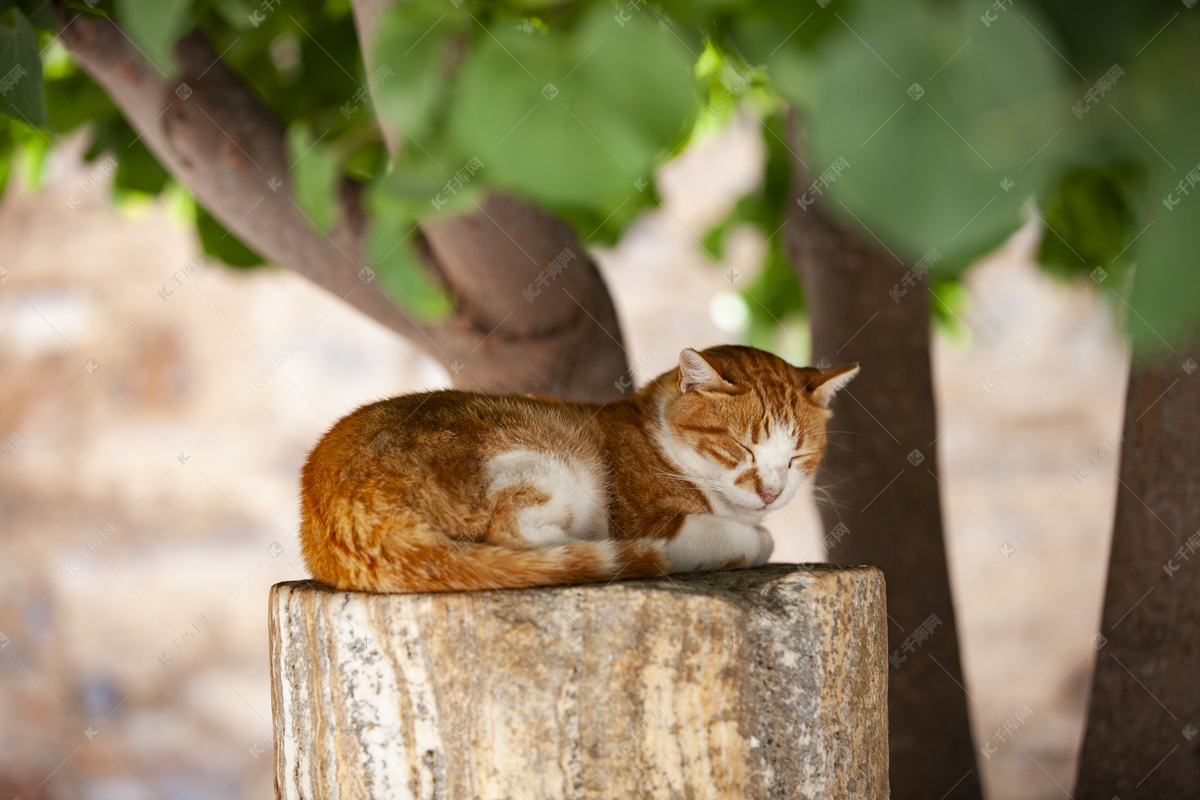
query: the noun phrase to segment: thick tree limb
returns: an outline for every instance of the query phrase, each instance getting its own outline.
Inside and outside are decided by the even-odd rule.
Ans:
[[[1193,344],[1188,351],[1157,363],[1133,364],[1128,382],[1117,503],[1100,635],[1092,643],[1099,648],[1075,795],[1082,800],[1107,800],[1111,797],[1168,799],[1196,797],[1200,789],[1200,694],[1200,553],[1196,548],[1200,523],[1200,376],[1200,344]]]
[[[944,545],[939,496],[936,417],[930,362],[930,305],[927,287],[921,282],[895,303],[888,292],[899,284],[905,269],[892,255],[831,217],[817,202],[802,209],[796,200],[811,183],[797,158],[785,242],[788,254],[804,285],[813,338],[814,361],[859,362],[863,371],[839,398],[828,450],[816,484],[831,491],[832,505],[820,507],[825,528],[838,534],[828,538],[831,562],[873,564],[884,571],[889,615],[889,697],[891,797],[901,800],[920,798],[980,798],[981,791],[970,731]],[[913,635],[924,626],[929,636]]]
[[[79,15],[63,29],[61,39],[78,63],[105,89],[165,168],[220,221],[269,260],[295,270],[373,318],[409,338],[451,369],[456,382],[465,388],[493,392],[532,392],[601,401],[619,395],[615,383],[627,367],[615,311],[599,274],[570,229],[555,218],[508,196],[490,195],[477,212],[423,226],[419,233],[434,271],[446,284],[455,300],[455,315],[437,324],[420,324],[389,298],[369,272],[363,249],[367,223],[356,184],[343,185],[341,214],[328,237],[316,230],[293,200],[283,128],[257,96],[221,60],[200,33],[190,34],[177,44],[178,77],[169,80],[148,62],[110,19]],[[557,279],[552,289],[530,303],[521,293],[564,248],[578,257]]]
[[[559,220],[512,197],[493,195],[478,211],[422,224],[422,231],[433,259],[447,283],[456,288],[460,312],[487,331],[496,330],[489,357],[512,371],[516,382],[508,382],[503,370],[492,379],[506,391],[529,391],[530,379],[540,375],[563,375],[571,383],[596,388],[590,399],[614,399],[619,393],[614,382],[628,366],[622,336],[611,298],[593,262],[584,251],[573,231]],[[380,60],[374,50],[374,34],[380,17],[395,0],[352,0],[352,9],[367,72],[373,74]],[[521,292],[532,285],[543,267],[565,250],[577,258],[551,288],[528,300]],[[376,103],[377,119],[390,154],[395,158],[405,141],[397,123]],[[461,346],[476,346],[470,339]]]

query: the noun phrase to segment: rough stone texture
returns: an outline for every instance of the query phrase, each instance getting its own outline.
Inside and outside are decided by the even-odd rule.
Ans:
[[[339,592],[308,582],[275,585],[269,600],[277,796],[281,798],[524,798],[886,798],[888,794],[886,631],[883,576],[871,567],[771,565],[759,569],[537,590],[431,595],[381,595]]]

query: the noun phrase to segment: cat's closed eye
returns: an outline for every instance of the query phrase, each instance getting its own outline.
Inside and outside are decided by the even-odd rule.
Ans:
[[[803,453],[798,453],[792,456],[789,462],[789,468],[794,468],[797,466],[797,462],[803,458],[805,454]],[[802,439],[798,444],[798,447],[804,443]]]
[[[739,441],[735,440],[735,442],[744,452],[749,458],[751,462],[755,462],[755,457],[753,452],[750,448],[743,444]]]

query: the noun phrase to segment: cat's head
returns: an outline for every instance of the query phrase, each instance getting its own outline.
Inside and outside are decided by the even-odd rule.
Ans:
[[[773,510],[789,502],[799,485],[817,469],[827,444],[826,423],[832,415],[829,406],[837,392],[860,371],[857,365],[836,366],[825,369],[794,367],[777,356],[755,348],[740,346],[718,346],[699,352],[683,349],[678,369],[664,376],[670,396],[663,408],[666,442],[671,457],[689,478],[733,509],[751,514]]]

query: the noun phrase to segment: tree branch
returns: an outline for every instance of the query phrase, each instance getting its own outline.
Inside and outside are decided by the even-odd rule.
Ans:
[[[619,323],[609,293],[597,269],[569,226],[556,218],[514,197],[492,194],[477,211],[422,224],[422,232],[439,271],[453,290],[466,317],[483,324],[485,333],[496,331],[489,341],[492,359],[537,375],[557,375],[555,385],[591,387],[590,399],[607,400],[620,396],[615,384],[628,367]],[[383,63],[374,50],[374,34],[380,17],[396,0],[352,0],[352,9],[367,72],[372,74]],[[534,284],[545,265],[567,250],[576,257],[548,290],[527,301],[521,291]],[[405,142],[399,125],[376,100],[376,116],[390,154],[394,159]]]
[[[329,236],[316,230],[293,199],[283,126],[245,83],[224,64],[201,33],[188,34],[176,46],[178,77],[170,80],[149,63],[111,19],[81,15],[71,19],[61,5],[57,10],[65,25],[60,38],[77,62],[110,96],[164,167],[221,222],[270,261],[289,267],[415,343],[451,369],[460,387],[489,392],[534,392],[590,400],[612,399],[618,393],[614,384],[627,367],[616,314],[601,278],[571,230],[553,217],[510,197],[489,196],[477,212],[422,225],[422,238],[434,272],[445,281],[456,305],[453,317],[435,324],[418,323],[390,298],[368,271],[364,245],[368,221],[361,206],[360,187],[347,180],[342,185],[340,214]],[[578,257],[555,281],[554,290],[529,303],[521,293],[564,248]]]

